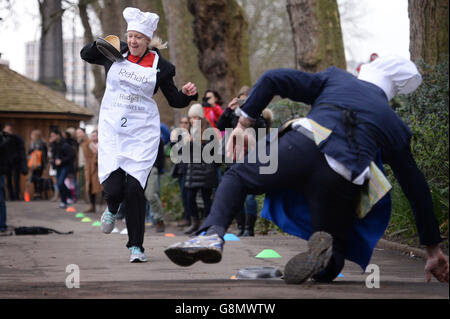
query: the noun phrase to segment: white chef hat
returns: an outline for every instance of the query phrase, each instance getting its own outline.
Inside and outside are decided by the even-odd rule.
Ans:
[[[156,14],[148,12],[143,12],[136,8],[128,7],[123,10],[123,15],[128,24],[127,31],[137,31],[143,34],[151,39],[153,38],[153,34],[157,27],[159,20],[159,16]]]
[[[422,78],[415,64],[408,59],[398,56],[393,55],[393,56],[380,57],[370,63],[362,65],[358,78],[358,79],[372,83],[383,89],[389,101],[397,94],[407,94],[415,91],[422,81]]]

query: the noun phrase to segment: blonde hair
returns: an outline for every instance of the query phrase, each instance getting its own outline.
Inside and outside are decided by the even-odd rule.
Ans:
[[[167,49],[168,45],[168,43],[167,42],[163,42],[163,40],[159,37],[155,35],[151,40],[149,46],[149,48],[155,48],[159,50],[166,49]]]
[[[168,43],[163,41],[159,36],[155,35],[154,35],[152,39],[151,39],[145,35],[144,35],[147,40],[148,38],[149,42],[148,48],[150,49],[155,48],[159,50],[166,49],[167,49],[168,45]],[[125,33],[125,38],[129,37],[128,36],[128,32]]]

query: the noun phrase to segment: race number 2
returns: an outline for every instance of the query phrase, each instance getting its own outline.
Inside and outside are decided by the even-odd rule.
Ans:
[[[127,119],[128,118],[125,117],[121,118],[121,127],[127,127],[126,122],[127,124]]]

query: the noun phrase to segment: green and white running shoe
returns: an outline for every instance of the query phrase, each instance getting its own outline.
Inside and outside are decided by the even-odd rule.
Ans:
[[[108,234],[112,232],[115,227],[116,215],[110,212],[107,208],[101,217],[101,229],[103,233]]]
[[[147,259],[145,255],[141,250],[140,248],[136,246],[133,246],[129,248],[131,254],[130,257],[130,262],[132,263],[147,262]]]

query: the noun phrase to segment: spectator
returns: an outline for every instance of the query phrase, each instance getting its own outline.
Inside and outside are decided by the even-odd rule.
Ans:
[[[89,145],[89,146],[94,153],[98,154],[98,130],[96,129],[91,132],[91,138],[90,136],[91,142]]]
[[[78,128],[76,132],[77,137],[77,141],[80,146],[80,150],[79,153],[83,154],[85,162],[84,173],[84,177],[86,189],[85,189],[89,198],[90,206],[85,213],[96,213],[96,195],[102,192],[102,187],[99,181],[98,174],[98,161],[96,149],[90,146],[92,142],[82,128]]]
[[[6,198],[5,183],[4,174],[8,173],[9,168],[8,151],[7,153],[8,148],[8,144],[10,140],[10,134],[3,132],[0,127],[0,236],[5,235],[10,235],[7,231],[7,221],[6,202]]]
[[[78,171],[79,167],[78,160],[78,150],[79,146],[77,142],[76,129],[72,127],[68,127],[64,132],[63,136],[67,143],[71,146],[73,150],[75,155],[75,159],[73,164],[74,166],[72,171],[67,178],[65,182],[69,189],[72,195],[73,200],[76,201],[79,195],[79,188],[77,176]],[[69,199],[68,203],[71,203],[71,200]]]
[[[155,226],[156,232],[165,232],[165,227],[163,217],[163,209],[162,204],[160,198],[160,176],[164,170],[165,163],[164,142],[163,138],[161,136],[160,140],[157,157],[148,178],[147,183],[145,190],[145,197],[148,203],[147,208],[147,217],[149,217],[150,211],[153,215],[153,221],[155,222]]]
[[[176,225],[179,227],[191,226],[190,218],[187,212],[187,201],[186,188],[184,187],[186,176],[186,167],[187,163],[179,162],[181,163],[174,164],[171,172],[171,176],[178,179],[183,209],[183,221],[182,221]],[[179,127],[175,129],[171,132],[170,140],[171,146],[179,142],[183,139],[190,139],[189,131],[189,121],[188,117],[182,117],[179,122]],[[181,149],[179,153],[181,155]]]
[[[165,145],[170,142],[170,131],[166,124],[165,124],[161,122],[160,124],[161,136],[162,140],[163,138],[163,144]]]
[[[31,140],[29,149],[28,154],[28,169],[31,171],[30,176],[30,180],[34,186],[34,199],[42,199],[41,194],[43,190],[43,183],[42,176],[43,172],[47,165],[47,158],[48,150],[46,144],[42,139],[40,130],[33,130],[31,133]]]
[[[187,164],[185,185],[186,191],[188,213],[191,219],[191,226],[185,232],[185,234],[190,234],[196,231],[199,227],[200,221],[196,200],[196,196],[199,190],[201,193],[204,205],[204,217],[208,216],[211,206],[212,198],[212,190],[217,187],[218,183],[217,164],[211,163],[206,163],[201,155],[194,153],[195,148],[193,143],[200,143],[202,153],[205,146],[217,140],[212,137],[208,140],[203,140],[203,134],[206,129],[211,127],[208,121],[204,118],[203,109],[200,104],[193,104],[188,113],[190,124],[190,131],[191,137],[189,142],[191,149],[191,161]],[[220,137],[220,132],[217,130],[216,136]],[[197,161],[197,156],[201,156],[201,161]]]
[[[6,173],[9,196],[12,201],[20,199],[21,181],[20,174],[26,175],[28,172],[25,148],[24,141],[20,136],[13,133],[12,124],[5,124],[3,131],[4,133],[9,134],[10,139],[7,145],[8,161],[8,169]]]
[[[209,121],[212,127],[216,128],[216,124],[223,112],[221,105],[222,101],[219,93],[213,90],[207,90],[204,95],[202,102],[203,109],[204,113],[204,117]]]
[[[53,158],[52,156],[53,165],[56,169],[57,173],[57,181],[60,198],[60,208],[67,208],[67,200],[71,195],[70,191],[65,184],[65,180],[71,172],[73,173],[75,158],[75,153],[72,147],[63,139],[60,131],[56,130],[50,133],[49,143],[53,143],[52,148]]]

